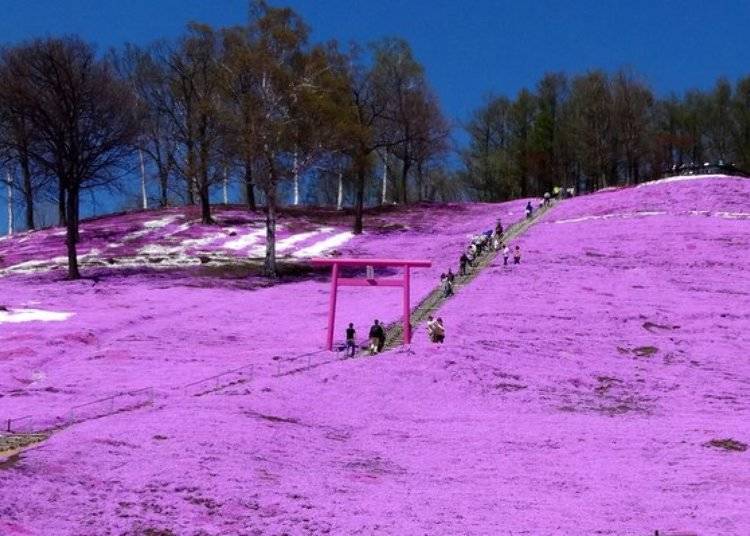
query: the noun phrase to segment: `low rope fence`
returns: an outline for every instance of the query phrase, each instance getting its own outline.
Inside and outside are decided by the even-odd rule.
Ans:
[[[2,419],[2,434],[23,434],[46,433],[82,422],[142,407],[153,404],[155,394],[153,386],[122,392],[106,397],[73,406],[66,411],[58,414],[29,415]]]

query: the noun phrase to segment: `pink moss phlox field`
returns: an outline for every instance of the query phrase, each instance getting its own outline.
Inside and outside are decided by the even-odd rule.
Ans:
[[[313,357],[311,369],[277,377],[299,354],[322,347],[329,283],[324,273],[268,287],[208,282],[202,273],[104,272],[97,281],[65,282],[53,273],[0,278],[3,304],[76,313],[65,322],[0,324],[1,413],[21,414],[66,407],[93,397],[143,386],[155,386],[153,405],[80,421],[0,467],[0,534],[120,535],[167,534],[412,534],[643,535],[673,531],[742,536],[750,534],[750,453],[714,447],[719,438],[750,445],[750,271],[750,180],[714,178],[658,183],[563,201],[517,241],[523,254],[520,266],[497,261],[437,311],[448,327],[445,345],[431,345],[420,327],[411,350],[349,360]],[[415,296],[424,295],[455,260],[470,234],[490,228],[498,216],[508,223],[519,217],[524,203],[417,208],[383,217],[379,230],[349,240],[342,254],[425,257],[436,262],[431,270],[415,270]],[[343,289],[337,319],[339,330],[353,320],[362,338],[372,318],[397,319],[399,291]],[[243,383],[210,383],[197,391],[174,387],[247,363],[256,364],[253,379]]]

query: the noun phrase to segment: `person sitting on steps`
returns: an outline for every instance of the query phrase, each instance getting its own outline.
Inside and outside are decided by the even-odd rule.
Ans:
[[[431,342],[434,342],[434,338],[435,322],[434,317],[430,315],[428,318],[426,326],[427,332],[428,337]]]
[[[354,357],[356,350],[356,331],[353,324],[351,322],[346,330],[346,351],[349,357]]]
[[[445,327],[442,318],[438,318],[434,323],[433,328],[433,335],[432,339],[434,343],[443,343],[445,339]]]

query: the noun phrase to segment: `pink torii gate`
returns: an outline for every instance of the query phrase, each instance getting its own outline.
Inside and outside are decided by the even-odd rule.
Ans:
[[[411,340],[410,307],[410,276],[411,268],[424,267],[431,267],[431,261],[425,260],[375,259],[334,258],[314,258],[310,261],[313,266],[332,266],[331,292],[329,305],[327,343],[327,347],[329,351],[333,350],[334,329],[338,286],[390,287],[403,287],[403,300],[404,344],[409,344]],[[375,279],[374,274],[374,267],[402,267],[404,271],[402,278],[385,278]],[[340,267],[366,267],[368,272],[366,278],[343,278],[339,276]]]

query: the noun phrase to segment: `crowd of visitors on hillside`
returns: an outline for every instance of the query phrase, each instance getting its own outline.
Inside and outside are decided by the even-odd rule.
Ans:
[[[508,266],[512,256],[513,264],[521,264],[521,247],[517,244],[511,248],[504,240],[504,229],[499,218],[493,230],[488,230],[472,238],[469,244],[459,259],[458,276],[468,276],[471,269],[475,267],[478,259],[489,251],[496,251],[501,253],[503,260],[503,266]],[[373,355],[382,351],[384,347],[386,338],[385,331],[381,323],[376,319],[370,329],[369,334],[369,343],[367,347],[369,354]],[[434,343],[444,343],[446,330],[442,318],[435,319],[429,315],[427,325],[427,333],[430,341]],[[444,298],[454,295],[455,274],[450,267],[447,272],[440,274],[440,286]],[[357,346],[354,326],[350,323],[346,331],[346,342],[345,349],[349,357],[355,356]],[[526,219],[532,218],[534,211],[533,204],[529,201],[525,208]],[[550,204],[550,194],[546,192],[540,206],[546,206]]]

